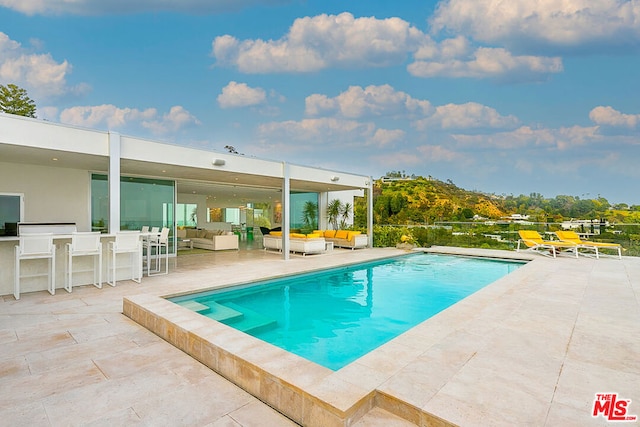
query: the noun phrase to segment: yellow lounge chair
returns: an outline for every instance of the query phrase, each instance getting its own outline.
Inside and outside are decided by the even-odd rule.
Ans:
[[[579,248],[581,248],[593,251],[595,254],[597,260],[600,254],[599,249],[608,249],[617,250],[618,254],[618,258],[621,259],[621,245],[614,243],[610,243],[594,242],[581,239],[577,233],[573,231],[559,231],[555,233],[561,241],[565,242],[569,242],[575,244]]]
[[[555,259],[558,252],[563,251],[575,253],[576,258],[578,257],[577,246],[575,243],[556,241],[549,241],[543,240],[542,236],[535,230],[519,230],[520,240],[518,241],[517,252],[520,252],[520,246],[522,242],[527,246],[527,251],[537,252],[538,253],[545,256],[551,256]]]

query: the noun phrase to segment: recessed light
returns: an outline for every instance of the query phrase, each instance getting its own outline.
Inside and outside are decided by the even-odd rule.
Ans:
[[[52,161],[58,161],[58,158],[54,158],[56,157],[52,158]]]

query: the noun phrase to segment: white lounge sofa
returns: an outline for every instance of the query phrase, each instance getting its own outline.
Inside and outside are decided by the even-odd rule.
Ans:
[[[217,230],[187,229],[177,229],[177,237],[184,240],[187,239],[192,242],[194,248],[198,248],[217,251],[220,250],[239,250],[239,240],[237,235],[229,231]]]
[[[290,244],[289,251],[295,253],[299,253],[304,256],[307,254],[316,254],[325,252],[326,244],[324,237],[301,237],[305,235],[292,234],[289,240]],[[265,250],[273,250],[282,251],[282,234],[278,235],[268,234],[263,237],[263,243]]]
[[[327,242],[333,242],[334,247],[349,248],[349,249],[366,248],[368,245],[368,236],[357,231],[337,230],[331,230],[319,231],[313,231],[323,236]]]

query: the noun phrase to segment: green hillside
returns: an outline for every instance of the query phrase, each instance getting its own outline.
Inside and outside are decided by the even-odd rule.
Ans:
[[[444,182],[431,178],[415,177],[411,179],[388,180],[378,179],[374,185],[374,224],[391,224],[432,223],[436,221],[453,221],[457,220],[466,221],[470,220],[476,215],[488,218],[499,218],[507,214],[499,198],[486,195],[462,189],[450,182]]]
[[[393,172],[375,181],[373,186],[374,206],[374,225],[393,224],[398,225],[429,224],[445,221],[470,221],[476,216],[493,220],[513,214],[529,215],[532,222],[560,222],[571,218],[590,219],[604,219],[612,223],[640,223],[640,206],[629,206],[622,204],[613,206],[603,197],[592,199],[582,199],[576,196],[559,195],[553,198],[544,198],[539,192],[528,195],[510,196],[489,194],[466,190],[457,186],[449,180],[445,182],[431,177],[412,176],[408,177],[397,172]],[[366,212],[366,200],[358,200],[355,205],[356,225],[363,226],[365,219],[358,214]]]
[[[607,226],[598,229],[597,235],[591,236],[593,240],[622,244],[626,255],[640,256],[640,205],[630,206],[625,204],[611,205],[605,198],[583,199],[576,196],[559,195],[553,198],[546,198],[538,193],[520,196],[487,194],[458,187],[451,181],[444,182],[431,177],[409,176],[398,173],[391,173],[373,183],[374,246],[385,247],[408,241],[422,247],[434,245],[512,249],[516,247],[518,230],[524,228],[536,229],[541,232],[552,232],[561,228],[560,222],[571,219],[604,220]],[[367,202],[366,198],[356,198],[354,205],[354,228],[366,231],[367,211]],[[494,221],[513,214],[528,215],[528,222]]]

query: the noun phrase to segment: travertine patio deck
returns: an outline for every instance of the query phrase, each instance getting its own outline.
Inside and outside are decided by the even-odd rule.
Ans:
[[[417,424],[427,425],[437,418],[459,425],[519,425],[578,426],[607,424],[603,419],[590,417],[594,396],[597,392],[617,392],[621,398],[630,399],[629,414],[640,414],[640,259],[548,259],[537,256],[534,261],[350,365],[327,376],[340,387],[323,391],[339,401],[342,394],[374,393],[373,410],[355,423],[359,426],[404,425],[409,423],[389,412],[401,415]],[[288,263],[262,251],[242,251],[178,257],[168,276],[145,277],[141,285],[123,281],[115,288],[77,287],[71,295],[61,290],[54,297],[45,292],[24,294],[19,302],[5,295],[0,304],[0,418],[5,425],[188,425],[235,426],[294,425],[284,416],[121,314],[124,297],[136,300],[187,290],[239,282],[387,256],[400,251],[383,250],[337,251],[321,256],[293,257]],[[465,253],[482,255],[497,252],[465,249]]]

